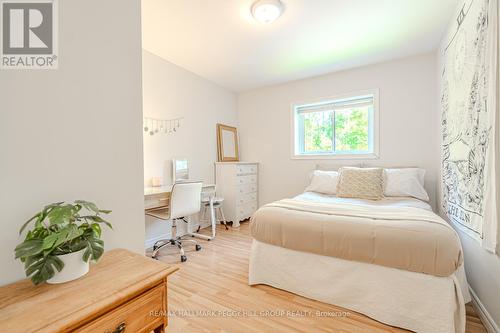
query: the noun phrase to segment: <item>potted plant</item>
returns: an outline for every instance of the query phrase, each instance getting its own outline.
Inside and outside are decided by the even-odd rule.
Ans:
[[[24,231],[29,224],[33,222],[35,226],[27,232],[24,241],[15,248],[15,258],[20,260],[24,263],[26,276],[31,278],[32,282],[37,285],[43,282],[54,283],[62,283],[76,279],[88,273],[90,260],[98,260],[104,252],[104,244],[101,238],[101,223],[111,228],[111,224],[102,218],[100,214],[108,214],[112,211],[99,209],[94,203],[80,200],[76,200],[73,204],[61,202],[51,204],[44,207],[41,211],[37,213],[21,227],[20,234]]]

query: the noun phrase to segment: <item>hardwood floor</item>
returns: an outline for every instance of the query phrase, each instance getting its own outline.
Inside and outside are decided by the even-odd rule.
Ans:
[[[262,285],[252,286],[247,285],[248,263],[251,241],[249,234],[248,222],[244,222],[239,229],[231,229],[227,231],[221,226],[218,230],[217,238],[210,242],[199,240],[203,248],[200,252],[195,252],[191,245],[185,248],[188,261],[180,265],[180,256],[172,246],[161,251],[160,260],[169,263],[179,264],[180,270],[169,277],[168,287],[169,317],[168,332],[226,332],[230,333],[245,332],[371,332],[408,332],[402,329],[388,326],[355,312],[335,306],[308,299],[285,291]],[[467,333],[487,333],[471,305],[467,305]]]

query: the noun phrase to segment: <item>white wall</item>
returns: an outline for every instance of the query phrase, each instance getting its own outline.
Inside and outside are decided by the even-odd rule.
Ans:
[[[498,329],[500,326],[500,302],[498,297],[500,294],[500,258],[498,254],[491,253],[483,249],[477,242],[467,235],[456,228],[461,239],[464,255],[465,268],[469,284],[481,304],[485,309],[493,325]],[[448,38],[443,38],[439,51],[437,52],[438,62],[438,66],[436,74],[440,81],[441,77],[442,61],[443,61],[442,54]],[[500,155],[500,143],[499,136],[500,128],[497,122],[497,159],[496,163],[497,177],[500,175],[500,163],[497,162]],[[441,197],[442,196],[438,195],[438,204],[441,216],[446,217],[442,210]],[[497,178],[497,200],[500,193],[500,179]],[[457,7],[457,11],[462,8],[462,0]],[[440,140],[441,138],[441,127],[438,128]],[[498,88],[500,89],[500,83],[498,80],[498,70],[497,73]],[[497,248],[497,252],[500,253],[500,244]],[[454,25],[450,23],[450,31]],[[440,159],[437,164],[441,168]],[[500,111],[497,108],[497,117]],[[497,202],[497,207],[500,206],[500,202]],[[498,14],[500,18],[500,6]],[[498,99],[500,102],[500,90]],[[500,63],[500,52],[499,57],[498,63]],[[439,148],[441,149],[441,139]],[[441,193],[440,187],[438,192]],[[453,15],[453,19],[457,16]]]
[[[18,235],[19,227],[45,204],[58,201],[81,199],[95,201],[100,207],[113,210],[109,218],[115,230],[104,230],[105,249],[120,247],[143,253],[144,231],[142,157],[141,50],[140,1],[59,0],[59,70],[0,70],[0,228],[0,272],[0,285],[25,277],[22,264],[14,259],[14,248],[22,240]]]
[[[189,165],[190,178],[201,180],[207,183],[214,183],[214,163],[217,159],[216,128],[216,123],[221,123],[236,126],[236,95],[229,91],[173,64],[147,51],[143,51],[143,108],[145,116],[164,119],[183,117],[180,128],[173,134],[158,134],[151,136],[144,132],[144,185],[149,185],[152,177],[163,177],[165,184],[170,184],[172,180],[171,161],[173,157],[184,157],[188,159]],[[146,239],[147,245],[152,245],[150,240],[169,236],[170,227],[149,217],[146,220]]]
[[[439,115],[437,111],[436,59],[434,54],[427,54],[401,60],[363,67],[322,76],[264,88],[242,93],[238,97],[238,116],[242,156],[244,160],[260,162],[260,205],[282,198],[293,196],[302,192],[307,185],[309,172],[314,169],[316,164],[349,165],[365,162],[370,165],[391,166],[417,166],[427,169],[426,188],[431,197],[431,203],[435,204],[435,189],[438,172],[438,167],[435,162],[438,158],[438,151],[434,148],[439,142],[437,131]],[[380,109],[380,159],[363,161],[357,160],[291,160],[290,155],[291,148],[290,131],[291,104],[335,95],[347,92],[353,92],[375,88],[379,89]]]

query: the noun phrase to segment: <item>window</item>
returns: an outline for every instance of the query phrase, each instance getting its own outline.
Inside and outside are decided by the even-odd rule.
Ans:
[[[377,91],[342,97],[314,103],[293,105],[293,158],[299,158],[377,158],[378,146],[377,134]]]

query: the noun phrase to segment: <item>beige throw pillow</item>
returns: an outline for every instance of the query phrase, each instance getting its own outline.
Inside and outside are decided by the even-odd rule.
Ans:
[[[337,187],[337,196],[345,198],[359,198],[364,199],[379,200],[383,198],[384,188],[383,168],[366,168],[344,167],[339,170],[339,179]]]

